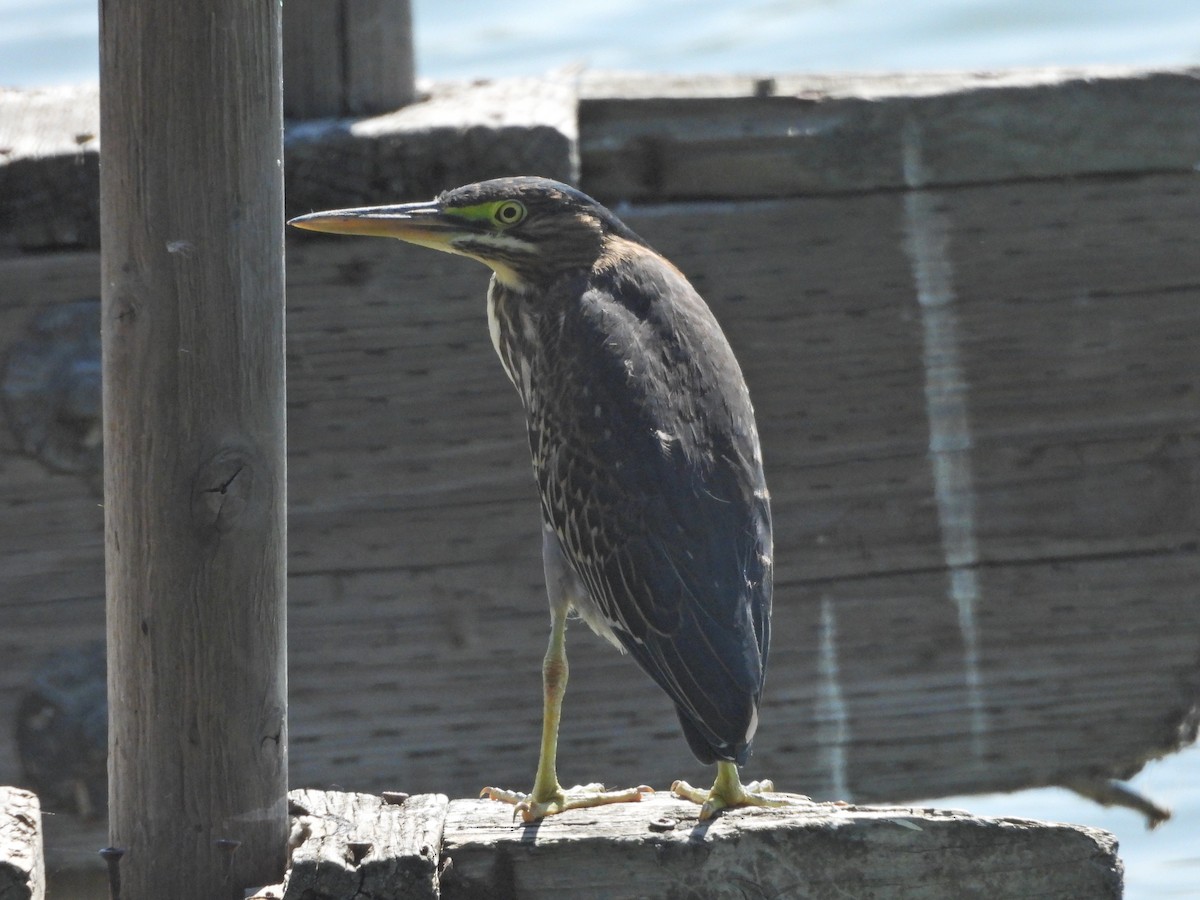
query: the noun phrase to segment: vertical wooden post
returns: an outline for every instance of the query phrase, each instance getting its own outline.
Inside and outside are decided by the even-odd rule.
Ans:
[[[122,898],[241,898],[244,886],[277,881],[284,870],[286,837],[285,442],[280,4],[245,0],[169,3],[154,0],[101,0],[101,187],[103,368],[109,696],[110,841],[121,850]]]
[[[284,57],[285,113],[290,119],[370,115],[391,111],[412,102],[415,96],[411,6],[409,0],[288,0],[284,10]]]

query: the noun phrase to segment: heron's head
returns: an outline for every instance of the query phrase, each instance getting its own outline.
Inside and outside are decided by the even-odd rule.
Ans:
[[[289,220],[292,226],[316,231],[391,237],[422,246],[475,258],[492,268],[501,282],[516,290],[527,290],[571,269],[589,267],[603,251],[605,238],[612,235],[643,244],[641,240],[600,203],[568,185],[540,177],[511,177],[480,182],[451,190],[428,202],[316,212]]]

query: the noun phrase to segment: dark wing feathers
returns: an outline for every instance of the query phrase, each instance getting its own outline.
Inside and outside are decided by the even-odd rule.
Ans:
[[[544,354],[533,374],[539,409],[530,411],[531,439],[546,520],[560,536],[564,554],[623,645],[675,702],[692,750],[703,760],[744,758],[751,738],[766,665],[770,611],[771,523],[752,412],[739,367],[710,312],[685,279],[666,263],[647,266],[641,257],[641,282],[611,271],[595,270],[586,281],[560,285],[548,300],[540,346]],[[564,504],[570,497],[585,503]]]

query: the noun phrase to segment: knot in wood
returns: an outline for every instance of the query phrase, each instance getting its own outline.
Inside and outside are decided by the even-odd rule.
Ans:
[[[240,448],[222,447],[200,465],[195,479],[192,500],[192,520],[201,531],[220,536],[239,528],[245,528],[260,518],[265,504],[257,460],[252,453]]]

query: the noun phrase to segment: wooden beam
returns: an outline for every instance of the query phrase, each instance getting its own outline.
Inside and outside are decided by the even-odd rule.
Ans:
[[[958,185],[1096,175],[1191,171],[1200,141],[1200,129],[1175,111],[1193,104],[1200,89],[1200,71],[1193,69],[1154,72],[1124,66],[972,73],[906,73],[850,76],[786,75],[770,78],[719,76],[645,78],[626,74],[590,73],[580,79],[580,135],[584,188],[604,202],[761,198],[913,188],[904,160],[915,144],[921,145],[925,185]]]
[[[415,100],[415,82],[411,6],[408,0],[289,0],[284,10],[284,45],[285,115],[299,119],[372,115],[394,110]]]
[[[436,84],[419,102],[368,120],[292,124],[288,142],[289,214],[326,206],[418,200],[450,186],[499,175],[531,172],[575,182],[604,202],[768,198],[889,191],[912,187],[904,169],[905,150],[920,146],[926,187],[976,185],[1100,175],[1191,174],[1200,152],[1200,129],[1181,111],[1200,103],[1200,71],[1096,67],[989,73],[823,75],[653,77],[590,72],[576,79],[507,79],[472,85]],[[0,167],[6,189],[0,193],[0,248],[56,249],[96,245],[95,189],[98,119],[94,89],[80,86],[29,91],[0,90]],[[333,84],[311,65],[288,75],[288,91],[299,92],[306,77],[317,91]],[[288,3],[288,22],[303,21],[301,7]],[[300,32],[311,39],[316,24]]]
[[[995,898],[1062,897],[1096,900],[1121,897],[1122,871],[1113,836],[1097,829],[1020,819],[975,817],[966,813],[926,809],[862,807],[799,800],[788,808],[734,810],[706,823],[697,822],[697,806],[659,793],[635,803],[572,811],[529,825],[513,822],[511,807],[486,800],[448,800],[444,795],[380,798],[372,795],[297,791],[291,793],[296,843],[286,883],[257,891],[255,900],[489,900],[493,898],[633,900],[646,897],[689,897],[707,900],[742,900],[746,897],[907,897],[940,900],[970,896]]]
[[[124,851],[120,873],[127,897],[241,898],[244,885],[278,876],[283,867],[286,832],[285,477],[280,30],[279,5],[223,1],[184,5],[118,0],[105,4],[101,15],[102,131],[106,159],[101,178],[102,298],[109,701],[110,842]]]

